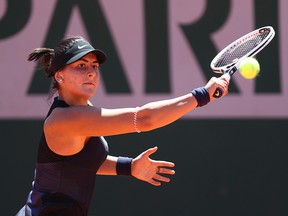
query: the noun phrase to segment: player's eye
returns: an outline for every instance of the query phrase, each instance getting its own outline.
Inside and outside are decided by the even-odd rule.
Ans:
[[[77,66],[80,68],[85,68],[87,66],[83,63],[82,63]]]

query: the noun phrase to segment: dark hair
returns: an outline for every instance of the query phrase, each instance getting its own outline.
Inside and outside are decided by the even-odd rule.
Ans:
[[[57,57],[60,56],[68,50],[76,41],[80,39],[84,39],[83,37],[79,36],[74,36],[64,39],[62,39],[54,49],[48,48],[37,48],[32,51],[28,56],[28,61],[37,61],[40,68],[43,69],[44,72],[47,78],[52,78],[51,88],[50,91],[49,98],[51,98],[57,90],[58,88],[58,84],[55,79],[54,76],[57,71],[54,70],[54,62]]]

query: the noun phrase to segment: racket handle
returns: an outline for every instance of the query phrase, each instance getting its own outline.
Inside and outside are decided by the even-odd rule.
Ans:
[[[221,88],[217,88],[214,93],[213,96],[215,98],[219,98],[223,96],[223,92]],[[225,78],[228,82],[230,81],[231,77],[230,73],[226,73],[222,75],[221,78]]]
[[[223,93],[222,89],[218,88],[217,88],[214,93],[213,96],[214,98],[218,98],[222,97]]]

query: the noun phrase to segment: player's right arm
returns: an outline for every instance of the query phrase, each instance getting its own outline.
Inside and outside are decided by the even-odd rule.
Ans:
[[[48,130],[60,131],[71,136],[82,136],[86,137],[93,136],[108,136],[129,133],[136,131],[135,125],[139,131],[148,131],[165,126],[175,121],[196,107],[198,103],[195,97],[190,93],[189,93],[182,96],[170,99],[157,101],[149,103],[137,108],[129,108],[109,109],[99,108],[91,106],[75,106],[63,108],[56,108],[46,120],[45,123],[45,129]],[[205,87],[208,91],[211,99],[213,98],[212,95],[216,88],[220,87],[224,89],[225,93],[227,93],[228,82],[223,79],[217,78],[212,78]]]

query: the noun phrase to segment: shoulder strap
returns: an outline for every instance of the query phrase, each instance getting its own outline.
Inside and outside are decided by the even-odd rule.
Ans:
[[[56,98],[55,96],[54,101],[49,110],[47,114],[46,118],[50,115],[55,108],[60,107],[69,107],[69,106],[65,101],[61,100],[59,100],[57,96]]]

